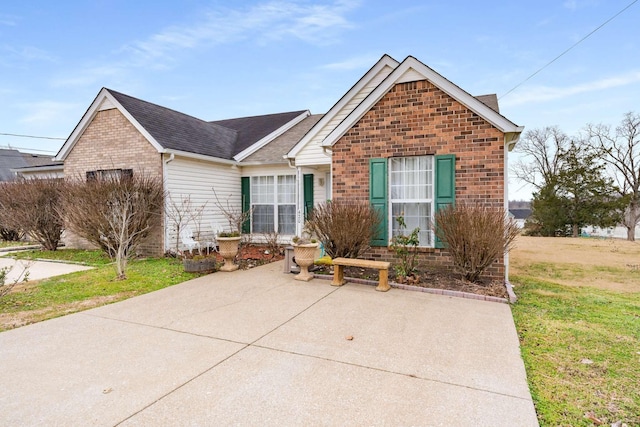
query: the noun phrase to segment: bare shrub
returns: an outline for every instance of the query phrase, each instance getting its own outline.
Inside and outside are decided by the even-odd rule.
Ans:
[[[514,221],[508,218],[504,210],[486,207],[479,204],[466,204],[462,202],[454,206],[449,206],[439,210],[435,216],[435,235],[446,244],[446,250],[451,256],[454,266],[468,281],[477,282],[484,271],[496,260],[502,255],[510,250],[513,242],[519,233],[519,229]]]
[[[16,242],[21,240],[24,236],[24,231],[20,230],[13,229],[0,226],[0,240],[11,242]]]
[[[23,265],[21,270],[17,276],[11,281],[7,284],[7,277],[11,271],[15,268],[17,264],[15,264],[9,267],[0,268],[0,299],[4,296],[9,294],[17,283],[22,282],[27,282],[29,275],[29,269],[32,263],[28,263]]]
[[[29,180],[22,179],[12,182],[0,183],[0,222],[2,226],[10,230],[20,230],[25,232],[35,241],[42,245],[44,250],[56,250],[60,241],[62,232],[64,228],[64,221],[62,217],[62,195],[64,188],[64,182],[56,179],[33,179]]]
[[[79,180],[70,183],[64,202],[67,225],[70,230],[98,246],[114,260],[118,279],[125,279],[127,262],[135,253],[136,248],[153,230],[161,224],[164,195],[162,180],[143,174],[138,174],[132,177],[120,175],[86,182]]]
[[[282,248],[280,242],[280,237],[278,232],[272,231],[273,232],[263,233],[263,237],[268,251],[269,251],[270,257],[272,259],[282,253]]]
[[[166,215],[168,222],[172,225],[175,231],[175,255],[180,253],[179,243],[182,230],[192,222],[196,228],[195,233],[195,240],[201,240],[201,235],[202,219],[206,203],[197,206],[193,204],[192,200],[190,195],[180,195],[177,199],[168,194],[167,199]]]
[[[339,257],[356,258],[369,249],[371,240],[380,223],[381,219],[375,209],[368,204],[337,201],[329,201],[317,206],[312,210],[306,226],[323,243],[326,253],[333,258]]]

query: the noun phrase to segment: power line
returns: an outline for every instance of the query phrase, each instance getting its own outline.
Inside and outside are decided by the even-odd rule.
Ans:
[[[20,134],[4,133],[0,133],[0,136],[9,136],[27,138],[39,139],[56,140],[66,140],[66,138],[50,137],[42,136],[24,135]]]
[[[629,4],[613,16],[600,25],[578,41],[572,45],[567,49],[529,76],[524,80],[502,95],[497,99],[501,99],[506,96],[525,83],[563,56],[579,44],[585,40],[589,37],[625,11],[639,0],[634,0]]]
[[[27,147],[17,147],[9,145],[4,146],[0,145],[0,149],[19,150],[28,150],[30,153],[35,151],[39,152],[50,153],[57,153],[57,151],[52,150],[48,150],[38,149]],[[6,155],[3,157],[7,157]],[[17,156],[15,157],[19,157],[21,156]]]

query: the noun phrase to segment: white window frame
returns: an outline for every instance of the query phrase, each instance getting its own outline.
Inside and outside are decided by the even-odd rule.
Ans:
[[[397,232],[397,223],[394,218],[393,211],[394,205],[403,204],[429,204],[429,209],[426,227],[421,226],[419,235],[421,244],[418,247],[435,248],[435,237],[432,229],[432,225],[435,213],[435,156],[431,155],[424,156],[415,156],[393,157],[389,158],[388,163],[388,218],[390,243]],[[426,186],[426,197],[407,197],[407,190],[403,191],[404,197],[394,197],[395,178],[394,173],[402,173],[403,169],[398,169],[398,163],[402,162],[402,168],[406,168],[407,159],[415,159],[419,162],[422,160],[426,161],[426,169],[424,169],[425,174],[422,178],[425,182],[417,182],[414,186]],[[407,226],[404,233],[408,235],[418,225],[413,221],[408,221],[408,215],[404,214],[407,221]],[[405,175],[402,179],[406,179]]]
[[[296,205],[297,195],[296,175],[290,174],[278,174],[276,175],[258,175],[250,177],[250,196],[252,210],[255,205],[269,206],[273,206],[273,231],[285,235],[291,235],[295,234],[296,215],[297,203]],[[269,203],[255,203],[254,191],[256,187],[253,181],[261,178],[271,178],[273,187],[270,196],[272,195],[271,199]],[[293,206],[294,208],[292,219],[292,223],[293,228],[292,233],[283,234],[280,230],[279,218],[280,206]],[[289,199],[293,200],[289,203],[285,202],[281,202],[282,191],[279,191],[279,180],[286,177],[288,179],[293,179],[293,183],[290,185],[294,192],[289,195]],[[251,233],[264,233],[254,231],[254,219],[252,214],[251,223]]]

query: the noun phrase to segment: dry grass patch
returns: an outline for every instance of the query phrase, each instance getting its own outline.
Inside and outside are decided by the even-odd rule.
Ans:
[[[640,243],[614,239],[578,238],[553,238],[520,236],[510,254],[510,271],[512,275],[535,277],[568,286],[589,286],[601,289],[625,292],[640,292]]]

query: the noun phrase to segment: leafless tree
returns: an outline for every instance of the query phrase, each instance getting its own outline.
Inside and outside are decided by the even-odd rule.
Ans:
[[[606,163],[620,191],[620,195],[626,199],[628,203],[624,213],[623,224],[627,229],[627,239],[635,242],[635,229],[640,220],[640,113],[627,112],[620,123],[613,131],[609,125],[587,125],[587,130],[592,146],[602,154],[602,158]]]
[[[56,250],[64,227],[64,222],[62,218],[62,195],[65,185],[61,180],[53,179],[19,179],[13,182],[5,182],[0,184],[0,224],[10,229],[23,231],[40,244],[46,250]]]
[[[556,126],[548,126],[541,129],[535,129],[525,132],[522,139],[516,147],[516,152],[524,154],[525,158],[514,163],[512,169],[518,179],[534,186],[539,189],[552,182],[561,169],[562,163],[559,154],[570,144],[570,138],[561,130]]]
[[[169,223],[171,223],[176,233],[175,240],[175,254],[179,253],[180,232],[189,224],[193,222],[196,229],[196,240],[199,240],[201,231],[202,219],[206,203],[198,206],[194,205],[190,195],[181,195],[175,198],[167,194],[167,200],[166,215]]]
[[[67,225],[70,230],[102,248],[114,260],[118,279],[125,279],[127,262],[135,253],[137,247],[149,233],[161,224],[164,199],[164,189],[160,179],[141,173],[132,177],[124,176],[112,176],[85,182],[79,179],[69,182],[64,205]]]

